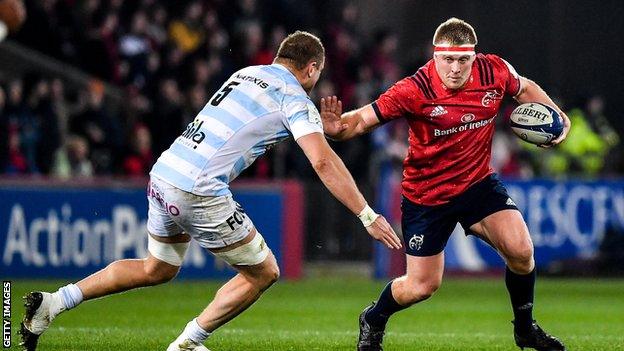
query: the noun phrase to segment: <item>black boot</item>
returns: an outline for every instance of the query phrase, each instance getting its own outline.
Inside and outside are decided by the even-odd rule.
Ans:
[[[371,325],[366,321],[365,316],[368,311],[375,306],[374,301],[370,306],[366,307],[359,317],[359,338],[357,346],[357,351],[382,351],[383,349],[381,345],[383,341],[383,339],[385,332],[385,327],[376,327]]]
[[[514,337],[516,345],[522,349],[527,348],[532,348],[538,351],[565,351],[566,349],[563,343],[555,337],[544,332],[534,320],[528,331],[522,332],[516,329],[514,331]]]

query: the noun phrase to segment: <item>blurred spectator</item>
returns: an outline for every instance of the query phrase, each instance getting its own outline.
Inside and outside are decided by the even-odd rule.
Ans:
[[[604,166],[604,158],[608,150],[609,146],[605,140],[594,130],[584,111],[579,107],[567,112],[572,124],[571,130],[565,143],[562,143],[558,149],[561,160],[558,164],[561,168],[554,170],[557,173],[569,173],[567,172],[579,173],[589,176],[595,176],[601,171]]]
[[[89,147],[86,139],[82,137],[74,135],[69,135],[64,146],[56,151],[51,174],[56,177],[67,179],[75,177],[91,177],[94,173],[93,167],[88,157],[89,153]]]
[[[168,14],[165,7],[161,5],[155,5],[152,9],[150,13],[146,31],[147,34],[154,46],[158,47],[162,47],[166,42],[168,38],[168,34],[166,30],[168,18]]]
[[[401,78],[401,71],[396,57],[396,53],[398,46],[398,38],[396,34],[385,30],[380,30],[375,36],[375,44],[371,61],[375,75],[382,81],[382,87],[386,88]]]
[[[124,174],[131,176],[147,176],[154,162],[154,159],[151,148],[151,136],[149,130],[145,125],[137,124],[134,128],[129,140],[130,150],[123,162]]]
[[[203,11],[201,2],[197,1],[192,1],[186,8],[186,10],[182,19],[176,19],[172,21],[169,27],[169,36],[174,43],[185,53],[189,53],[195,51],[201,44],[204,39],[204,34],[201,27],[200,19]]]
[[[39,128],[32,141],[35,145],[35,156],[34,161],[38,170],[45,174],[49,173],[53,160],[55,150],[60,146],[61,142],[59,136],[58,118],[52,104],[50,83],[44,79],[38,78],[35,82],[28,97],[28,106],[34,119],[32,128]]]
[[[111,174],[116,160],[116,153],[119,147],[119,136],[117,124],[117,120],[110,115],[104,106],[104,87],[101,82],[95,81],[90,83],[89,88],[85,94],[86,104],[85,109],[73,117],[70,123],[70,131],[73,133],[83,137],[87,140],[90,152],[90,156],[96,172],[100,174]]]
[[[22,80],[12,80],[9,85],[9,95],[7,107],[7,114],[10,125],[11,132],[17,135],[9,135],[9,152],[16,157],[17,153],[25,158],[26,164],[25,169],[30,172],[35,173],[39,172],[36,161],[37,153],[37,146],[41,132],[39,120],[35,114],[31,107],[37,103],[37,88],[28,88],[32,93],[27,95],[26,89]],[[14,146],[15,142],[19,143]]]
[[[147,13],[139,11],[134,14],[132,19],[131,28],[129,32],[121,36],[119,44],[119,51],[121,55],[128,63],[128,72],[126,78],[126,83],[135,85],[140,88],[144,86],[148,75],[148,57],[151,51],[150,43],[147,35],[148,25]]]
[[[117,42],[119,19],[118,14],[114,12],[107,12],[94,14],[96,27],[89,30],[85,44],[81,49],[81,54],[84,55],[81,61],[84,68],[90,73],[106,81],[110,81],[117,84],[121,84],[122,80],[121,63]]]
[[[27,173],[31,171],[29,163],[23,152],[21,150],[20,145],[21,143],[20,136],[17,125],[14,123],[10,123],[8,129],[8,150],[7,161],[6,165],[4,169],[4,173],[9,174],[23,174]]]
[[[69,117],[72,112],[72,107],[67,100],[65,94],[65,87],[63,81],[59,78],[54,78],[50,84],[50,96],[52,108],[57,119],[58,137],[60,141],[65,140],[68,133],[69,123]]]
[[[605,99],[600,95],[593,95],[588,100],[586,106],[586,110],[588,121],[592,125],[592,129],[596,131],[604,141],[608,149],[604,162],[604,170],[609,172],[614,171],[620,150],[616,148],[620,143],[620,137],[605,115]]]
[[[153,138],[153,148],[154,154],[158,156],[169,147],[172,142],[179,136],[183,129],[183,98],[178,86],[176,80],[171,77],[160,79],[158,94],[154,100],[154,108],[145,121],[150,131]]]
[[[184,118],[181,125],[186,125],[194,120],[195,116],[201,111],[207,102],[208,97],[204,88],[203,84],[196,84],[189,89],[187,93],[187,102],[184,109]]]

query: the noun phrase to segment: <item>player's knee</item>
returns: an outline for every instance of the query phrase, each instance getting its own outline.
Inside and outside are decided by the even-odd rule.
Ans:
[[[280,272],[279,268],[277,264],[273,264],[264,270],[259,283],[261,290],[266,290],[278,280],[280,276]]]
[[[179,266],[175,266],[167,264],[152,264],[146,260],[144,266],[144,271],[150,285],[156,285],[160,284],[165,283],[173,279],[177,274],[180,268]]]
[[[412,304],[425,300],[429,298],[437,291],[440,286],[441,282],[433,280],[431,281],[424,281],[416,282],[410,285],[408,292],[406,297],[407,303]]]
[[[528,260],[518,261],[508,261],[507,264],[512,272],[519,274],[528,274],[532,272],[534,268],[534,262],[532,258]]]
[[[534,269],[533,249],[532,245],[524,245],[514,251],[507,259],[507,264],[511,270],[519,274],[528,274]]]
[[[421,284],[420,284],[418,288],[416,290],[416,297],[420,299],[418,301],[427,299],[433,295],[438,289],[440,285],[439,282],[429,282]]]

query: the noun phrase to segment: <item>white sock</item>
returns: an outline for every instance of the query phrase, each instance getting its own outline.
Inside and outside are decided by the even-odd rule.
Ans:
[[[71,309],[75,307],[80,304],[83,300],[83,295],[80,289],[74,284],[69,284],[60,288],[57,292],[60,297],[64,307],[67,310]]]
[[[183,332],[186,337],[197,343],[203,343],[210,335],[210,333],[204,330],[197,322],[197,317],[187,324]]]

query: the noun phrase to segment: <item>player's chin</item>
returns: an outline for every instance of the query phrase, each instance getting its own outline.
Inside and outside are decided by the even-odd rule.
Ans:
[[[453,89],[459,89],[463,84],[458,80],[449,79],[446,84],[448,88]]]

